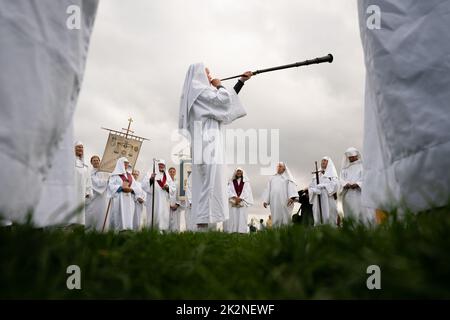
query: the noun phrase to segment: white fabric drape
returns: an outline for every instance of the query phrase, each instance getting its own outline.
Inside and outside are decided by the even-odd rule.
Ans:
[[[38,4],[36,1],[1,1],[0,8],[0,102],[2,112],[0,130],[0,162],[8,165],[6,170],[1,171],[0,178],[3,182],[3,190],[0,194],[0,211],[6,218],[16,221],[23,221],[28,211],[39,207],[35,212],[34,221],[37,225],[44,226],[60,222],[74,207],[75,180],[72,132],[73,128],[72,119],[82,82],[87,53],[96,13],[98,0],[40,0]],[[65,23],[69,17],[66,10],[71,4],[80,8],[80,30],[70,30]]]
[[[387,211],[395,207],[417,211],[448,204],[450,196],[450,119],[449,112],[450,90],[450,36],[449,29],[450,1],[440,0],[415,1],[411,0],[396,1],[392,0],[362,0],[358,3],[361,39],[364,51],[366,70],[366,84],[364,132],[364,187],[362,191],[363,204]],[[367,13],[367,8],[372,5],[379,6],[381,15],[381,29],[368,29],[367,21],[371,13]]]

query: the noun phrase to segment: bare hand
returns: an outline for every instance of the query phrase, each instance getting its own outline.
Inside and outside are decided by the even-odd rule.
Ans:
[[[242,77],[239,79],[243,82],[247,81],[248,80],[253,76],[253,72],[251,71],[248,71],[244,72]]]
[[[288,207],[292,205],[294,203],[294,199],[292,199],[290,198],[287,203],[287,205]]]
[[[151,175],[151,179],[155,179],[154,178],[156,175],[156,173],[152,173]]]
[[[221,82],[220,79],[215,79],[211,80],[211,85],[217,88],[217,87],[221,86]]]
[[[144,201],[144,200],[140,198],[138,198],[137,200],[141,205]]]
[[[265,201],[263,204],[264,208],[267,208],[268,206],[268,205]]]

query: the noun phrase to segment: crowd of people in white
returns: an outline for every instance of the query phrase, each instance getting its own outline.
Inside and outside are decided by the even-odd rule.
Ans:
[[[448,28],[449,0],[418,1],[416,5],[391,5],[385,1],[361,0],[358,4],[359,26],[366,70],[365,84],[363,148],[364,152],[364,185],[361,184],[361,160],[347,159],[339,180],[330,159],[323,159],[319,183],[312,181],[308,191],[315,208],[314,217],[333,223],[336,217],[335,193],[341,191],[345,216],[353,214],[359,218],[370,220],[372,215],[361,209],[360,203],[376,212],[377,219],[392,210],[418,212],[448,205],[450,190],[449,154],[450,150],[450,121],[448,103],[450,99],[448,58],[450,43]],[[27,221],[28,213],[33,212],[33,223],[40,228],[60,223],[61,213],[74,207],[75,179],[73,160],[73,142],[74,114],[82,85],[90,41],[99,1],[91,0],[43,1],[38,7],[33,1],[2,1],[1,8],[5,14],[0,31],[0,66],[0,100],[2,108],[0,132],[0,160],[6,167],[0,173],[3,186],[0,196],[0,212],[4,220],[1,224]],[[109,182],[104,173],[97,171],[99,159],[94,156],[92,175],[81,157],[77,161],[77,184],[81,191],[79,200],[86,201],[86,212],[72,219],[98,229],[104,221],[98,221],[97,212],[105,213],[109,194],[111,201],[109,226],[120,229],[140,226],[144,216],[163,229],[178,222],[176,196],[171,196],[171,178],[164,172],[157,172],[155,194],[155,213],[169,212],[169,216],[148,217],[149,197],[147,180],[143,179],[140,184],[127,172],[125,158],[120,161]],[[220,139],[199,135],[193,137],[191,154],[194,158],[210,148],[215,157],[224,152],[220,145],[223,127],[246,114],[237,95],[252,73],[247,71],[233,88],[228,90],[201,64],[193,64],[186,75],[181,98],[179,128],[190,134],[195,133],[196,124],[203,130],[217,130]],[[244,173],[241,183],[229,186],[234,198],[230,213],[223,165],[217,164],[204,164],[194,161],[192,168],[192,207],[186,206],[187,228],[207,229],[213,224],[225,221],[248,208],[252,201],[239,199],[249,195],[249,183]],[[272,211],[274,224],[285,224],[294,199],[294,183],[285,166],[280,166],[276,175],[271,177],[264,201]],[[74,4],[80,8],[79,33],[66,27],[66,9]],[[165,174],[169,190],[159,187]],[[236,223],[225,222],[226,228],[238,228]],[[133,216],[122,217],[124,210]],[[374,7],[380,8],[376,13],[370,13]],[[285,181],[286,189],[279,191]],[[320,201],[322,210],[317,208]]]
[[[75,220],[70,223],[85,224],[87,229],[100,231],[111,230],[139,230],[143,228],[153,228],[163,231],[179,232],[183,230],[189,231],[204,230],[197,228],[198,218],[192,207],[192,175],[189,169],[183,197],[180,196],[180,184],[176,177],[177,171],[175,167],[167,168],[164,160],[158,160],[156,173],[149,171],[141,180],[139,170],[132,169],[126,157],[118,158],[114,171],[110,174],[99,170],[101,157],[95,155],[90,158],[91,167],[84,162],[84,148],[82,142],[75,142],[77,197],[82,205]],[[314,175],[308,188],[309,200],[312,205],[314,225],[327,224],[338,226],[342,221],[338,214],[337,203],[338,195],[341,196],[345,217],[350,217],[363,223],[369,224],[373,222],[374,215],[361,206],[362,170],[362,160],[359,151],[353,147],[345,151],[341,172],[339,176],[332,160],[328,157],[322,157],[318,184]],[[298,188],[292,175],[285,163],[280,162],[274,175],[270,176],[262,197],[264,208],[270,207],[271,225],[278,227],[291,224],[294,204],[298,199]],[[248,207],[255,205],[250,180],[243,168],[239,167],[234,170],[225,189],[228,203],[222,224],[224,232],[235,233],[248,233],[252,224],[248,224]],[[207,230],[218,230],[218,222],[208,224]],[[319,209],[319,195],[321,200]]]

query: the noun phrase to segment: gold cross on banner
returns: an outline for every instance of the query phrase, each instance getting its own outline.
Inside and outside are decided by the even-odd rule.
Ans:
[[[131,133],[134,133],[134,131],[130,130],[131,124],[133,121],[134,120],[130,117],[128,120],[129,124],[128,123],[128,127],[127,129],[123,128],[122,129],[122,130],[126,130],[126,135],[125,139],[129,138],[128,137],[128,135],[131,131]]]

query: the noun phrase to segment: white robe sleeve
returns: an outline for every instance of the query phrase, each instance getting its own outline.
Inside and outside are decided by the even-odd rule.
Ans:
[[[271,177],[268,182],[262,196],[263,202],[264,202],[270,205],[270,193],[271,181],[272,177]]]
[[[120,177],[116,175],[112,176],[111,176],[108,183],[108,190],[107,188],[108,193],[108,197],[112,198],[117,196],[119,194],[118,191],[119,189],[122,185],[122,181]]]
[[[339,193],[343,193],[347,190],[344,190],[344,186],[349,183],[347,176],[348,176],[348,170],[346,169],[342,169],[340,174],[339,181],[340,179],[340,184]]]
[[[169,187],[169,195],[170,201],[172,204],[176,204],[180,205],[181,203],[179,199],[179,194],[177,185],[177,181],[174,181],[172,180],[168,183]]]
[[[362,190],[363,182],[363,177],[362,166],[361,164],[361,169],[358,173],[358,176],[355,182],[357,185],[358,183],[358,185]]]
[[[232,182],[228,182],[227,189],[228,199],[230,199],[234,197],[237,197],[237,195],[235,191],[234,186]]]
[[[186,199],[189,205],[192,203],[192,199],[191,184],[191,176],[190,174],[187,180],[187,183],[185,195],[186,195]]]
[[[215,120],[223,123],[228,124],[239,118],[240,118],[246,115],[246,112],[240,101],[239,97],[237,95],[234,91],[231,92],[224,88],[221,88],[218,90],[211,89],[203,91],[199,98],[200,103],[201,104],[197,106],[201,108],[200,112],[204,117],[211,118]]]
[[[84,176],[85,182],[85,187],[86,185],[85,191],[85,195],[92,199],[93,195],[93,190],[91,178],[91,173],[89,169],[87,168],[86,167],[85,178]]]
[[[337,192],[339,188],[339,182],[337,178],[333,178],[329,179],[327,178],[328,181],[324,183],[325,187],[326,190],[329,196],[330,196]]]
[[[294,198],[298,199],[298,193],[297,188],[294,182],[290,181],[288,181],[288,187],[287,185],[288,191],[288,197],[290,198]]]
[[[107,177],[100,172],[97,172],[97,174],[92,174],[91,177],[91,182],[93,191],[97,193],[102,194],[106,191],[108,184],[108,179],[105,178]]]
[[[139,199],[145,200],[145,193],[142,188],[141,183],[134,180],[134,178],[133,177],[131,188],[133,189],[134,193],[134,198],[136,202]]]
[[[205,92],[204,97],[207,98],[212,105],[218,107],[222,107],[220,106],[226,107],[231,101],[231,96],[228,90],[222,87],[218,90],[205,90]],[[214,112],[211,112],[212,116],[214,116]]]
[[[248,207],[253,205],[254,201],[252,193],[252,190],[250,182],[246,181],[248,182],[245,182],[244,187],[242,192],[241,197],[245,202],[245,205]]]
[[[316,186],[317,185],[316,182],[315,178],[313,178],[308,188],[309,202],[311,204],[313,204],[314,200],[314,199],[316,195],[315,193],[317,189]]]
[[[140,184],[141,188],[141,192],[140,197],[145,203],[147,200],[147,192],[144,191],[142,187],[142,184]]]
[[[153,192],[153,186],[151,186],[149,181],[150,179],[150,175],[147,174],[143,179],[141,182],[141,186],[142,190],[148,194],[152,194]]]

